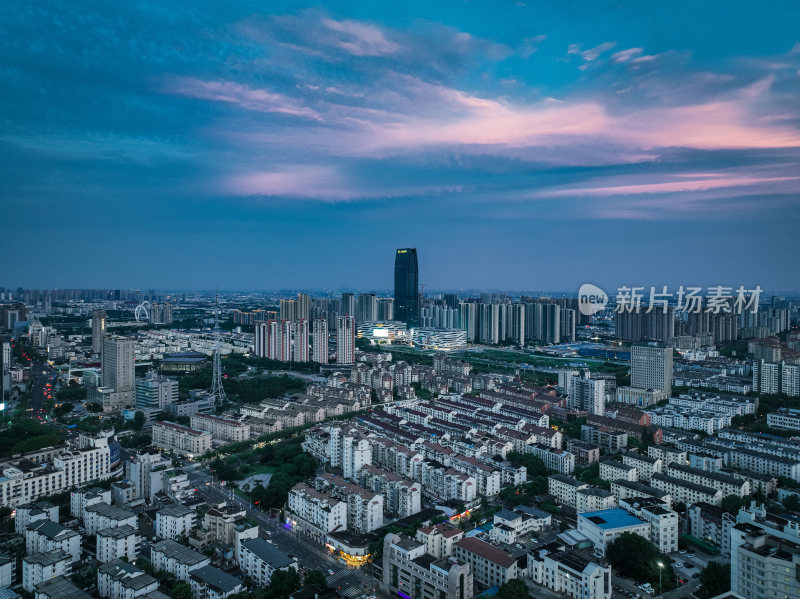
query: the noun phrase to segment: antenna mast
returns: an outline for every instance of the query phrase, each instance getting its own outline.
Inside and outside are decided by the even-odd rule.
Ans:
[[[226,402],[226,397],[222,383],[221,350],[221,345],[219,323],[219,311],[218,296],[215,294],[214,331],[214,341],[212,362],[213,364],[213,371],[211,392],[212,400],[214,405],[221,405]]]

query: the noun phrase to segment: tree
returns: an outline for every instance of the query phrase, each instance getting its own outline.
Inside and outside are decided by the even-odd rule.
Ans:
[[[530,594],[526,585],[521,579],[512,579],[501,586],[495,596],[498,599],[530,599]]]
[[[652,543],[645,538],[637,534],[625,532],[607,546],[606,557],[613,567],[620,571],[624,576],[630,576],[640,581],[659,581],[659,561],[668,568],[670,562],[668,558],[660,554]],[[662,582],[666,588],[670,585],[672,577],[668,575],[665,579],[662,575]]]
[[[293,593],[301,588],[301,581],[300,576],[295,569],[291,568],[285,570],[277,570],[273,573],[268,587],[266,595],[269,599],[287,599]]]
[[[782,502],[783,506],[790,511],[800,511],[800,495],[794,494],[785,496]]]
[[[133,428],[138,431],[141,431],[146,421],[146,417],[144,413],[140,411],[136,411],[134,416],[133,423]]]
[[[304,586],[314,586],[321,590],[327,589],[328,585],[327,580],[324,573],[321,570],[316,569],[307,571],[304,580]]]
[[[742,504],[742,500],[739,496],[732,494],[723,497],[721,505],[722,509],[732,514],[737,514]]]
[[[170,596],[174,599],[191,599],[192,594],[192,590],[190,585],[186,582],[182,581],[178,581],[172,588],[170,592]]]
[[[701,588],[696,594],[701,599],[706,599],[717,596],[730,590],[731,569],[730,564],[723,564],[719,562],[711,561],[700,573]]]

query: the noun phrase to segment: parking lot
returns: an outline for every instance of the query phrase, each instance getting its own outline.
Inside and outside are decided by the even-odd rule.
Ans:
[[[689,597],[699,584],[699,574],[709,561],[714,561],[713,557],[690,551],[682,553],[677,552],[670,555],[674,563],[664,566],[663,573],[665,583],[668,576],[686,581],[673,590],[666,592],[663,596],[671,599]],[[613,575],[613,590],[612,597],[617,599],[630,598],[644,598],[658,593],[658,581],[654,581],[652,595],[637,586],[641,582],[628,578],[623,578],[615,571]]]

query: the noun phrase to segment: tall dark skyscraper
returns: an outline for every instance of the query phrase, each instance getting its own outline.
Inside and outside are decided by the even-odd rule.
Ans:
[[[418,265],[416,248],[403,248],[397,250],[395,264],[394,307],[394,319],[407,323],[409,327],[419,325],[419,311]]]

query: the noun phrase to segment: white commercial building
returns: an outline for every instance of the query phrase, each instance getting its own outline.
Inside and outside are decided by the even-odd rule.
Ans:
[[[91,446],[78,449],[66,449],[58,452],[49,460],[33,464],[24,458],[17,462],[7,462],[0,465],[0,505],[12,507],[33,502],[40,497],[56,494],[74,487],[80,487],[92,482],[109,478],[110,474],[110,452],[107,439],[97,440],[97,446]]]
[[[610,509],[579,513],[577,517],[577,530],[591,540],[597,550],[604,556],[609,544],[625,532],[637,534],[649,540],[651,537],[650,524],[644,522],[622,508],[612,508]]]

